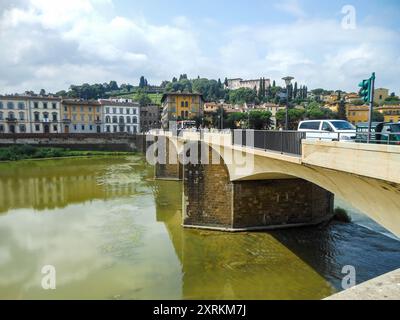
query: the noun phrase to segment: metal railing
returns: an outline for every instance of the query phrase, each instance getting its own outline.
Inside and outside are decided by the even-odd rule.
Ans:
[[[368,134],[369,136],[369,143],[373,144],[394,145],[400,145],[400,132],[394,132],[396,133],[389,132],[385,133],[377,132],[370,132],[372,133],[364,132],[357,132],[356,139],[355,137],[355,142],[360,143],[368,143]]]
[[[233,130],[232,135],[232,145],[240,145],[252,148],[261,149],[267,151],[271,151],[278,152],[282,154],[286,154],[301,155],[302,151],[302,139],[306,139],[306,132],[290,131],[275,131],[253,130]]]

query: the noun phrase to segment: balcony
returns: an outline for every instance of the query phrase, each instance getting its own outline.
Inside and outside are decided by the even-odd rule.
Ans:
[[[70,124],[71,123],[71,119],[66,119],[66,118],[61,121],[66,124]]]
[[[6,118],[7,123],[8,122],[15,123],[17,122],[17,119],[15,118],[8,118],[10,117]]]
[[[97,125],[102,124],[102,121],[100,120],[96,120],[93,122]]]

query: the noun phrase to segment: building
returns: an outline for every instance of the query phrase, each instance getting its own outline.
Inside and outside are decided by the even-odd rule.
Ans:
[[[384,88],[377,88],[379,89],[375,89],[374,94],[374,102],[375,102],[379,104],[383,104],[384,100],[389,97],[389,90]]]
[[[354,103],[354,102],[359,100],[361,99],[358,93],[357,93],[351,92],[353,93],[346,94],[344,97],[346,103]]]
[[[215,102],[210,102],[208,103],[204,103],[204,111],[205,115],[207,113],[213,113],[218,111],[221,105]]]
[[[101,104],[97,101],[91,100],[91,101],[72,99],[66,99],[62,100],[61,107],[61,111],[62,133],[102,133],[102,109]]]
[[[60,120],[61,118],[61,98],[55,97],[33,96],[28,99],[29,103],[29,107],[31,131],[33,133],[58,133],[62,132]]]
[[[241,78],[236,78],[232,79],[227,79],[228,84],[226,87],[227,89],[234,90],[242,88],[254,89],[255,87],[257,91],[258,92],[260,88],[260,79],[252,80],[244,80]],[[265,88],[269,87],[271,83],[270,79],[265,79]]]
[[[162,110],[159,105],[152,104],[151,105],[147,105],[140,108],[140,123],[141,131],[143,132],[147,132],[152,129],[157,129],[161,128],[161,118]]]
[[[348,105],[347,107],[346,105],[346,112],[347,120],[353,124],[356,125],[357,123],[364,122],[368,122],[369,118],[369,107],[365,105],[359,106],[352,105]]]
[[[102,131],[108,133],[123,133],[134,134],[140,132],[140,109],[138,103],[130,102],[126,102],[129,100],[121,99],[112,99],[108,100],[102,99],[98,101],[101,105],[103,110],[103,121],[104,125]]]
[[[29,102],[28,97],[24,96],[0,96],[0,133],[30,133],[31,131],[30,119],[29,110]]]
[[[191,93],[168,93],[163,95],[161,102],[162,102],[162,127],[166,129],[169,128],[169,122],[172,121],[186,120],[190,120],[194,119],[203,115],[203,110],[204,102],[203,98],[201,94]]]
[[[384,105],[377,108],[376,109],[377,111],[382,113],[384,116],[384,121],[387,122],[400,122],[400,105]]]

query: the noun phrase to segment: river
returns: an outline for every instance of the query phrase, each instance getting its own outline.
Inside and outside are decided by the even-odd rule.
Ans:
[[[181,228],[181,186],[179,182],[156,181],[153,177],[153,168],[146,164],[143,156],[136,155],[127,157],[106,157],[0,163],[0,299],[321,299],[341,290],[343,265],[355,266],[357,284],[400,267],[400,248],[398,240],[362,214],[339,200],[337,204],[347,209],[353,215],[353,222],[346,224],[335,222],[325,226],[265,232],[233,234]],[[41,271],[44,265],[54,266],[56,273],[56,290],[44,290],[41,285],[43,275]]]

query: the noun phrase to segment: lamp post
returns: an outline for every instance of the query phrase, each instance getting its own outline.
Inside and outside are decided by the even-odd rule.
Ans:
[[[286,105],[285,122],[285,130],[288,130],[288,118],[289,100],[289,87],[290,89],[291,82],[294,78],[295,77],[288,76],[281,79],[284,80],[286,85]]]

